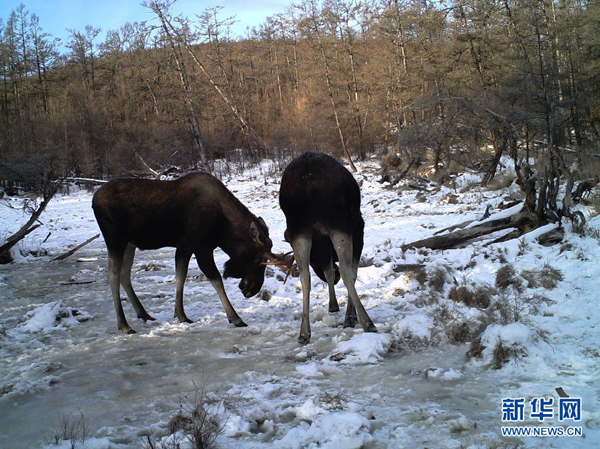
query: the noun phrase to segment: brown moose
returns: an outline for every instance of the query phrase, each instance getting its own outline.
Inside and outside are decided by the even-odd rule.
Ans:
[[[278,259],[271,252],[272,245],[268,228],[262,219],[254,215],[215,177],[207,173],[195,172],[172,181],[165,181],[123,178],[110,181],[98,190],[93,197],[92,207],[108,249],[108,277],[117,316],[118,329],[128,334],[135,333],[126,320],[120,297],[120,285],[122,285],[139,318],[145,321],[155,319],[146,312],[134,291],[131,282],[131,271],[136,247],[142,250],[175,247],[176,281],[175,317],[181,322],[191,322],[184,312],[183,293],[190,258],[194,253],[199,267],[213,285],[224,307],[228,320],[237,327],[247,326],[234,310],[226,294],[221,276],[215,264],[213,253],[215,248],[220,247],[230,258],[225,264],[224,277],[242,278],[238,286],[246,298],[257,294],[264,282],[265,262]]]
[[[366,332],[376,332],[376,328],[359,300],[355,287],[358,265],[363,246],[364,223],[360,210],[360,193],[358,185],[353,176],[338,162],[330,156],[320,153],[308,152],[299,156],[290,163],[283,173],[280,189],[280,205],[286,217],[287,225],[285,236],[292,246],[300,275],[303,294],[303,311],[299,342],[305,344],[309,342],[311,335],[309,317],[311,287],[309,265],[313,267],[315,273],[329,286],[329,311],[339,311],[334,286],[341,277],[347,289],[349,298],[343,327],[355,327],[358,311],[358,319]],[[335,264],[339,259],[339,272]]]

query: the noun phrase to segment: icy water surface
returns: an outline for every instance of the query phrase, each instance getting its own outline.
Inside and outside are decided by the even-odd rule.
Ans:
[[[261,422],[271,421],[275,427],[293,424],[296,409],[310,399],[320,398],[352,404],[371,420],[372,433],[382,432],[381,440],[407,440],[424,444],[435,443],[437,436],[429,437],[418,428],[434,425],[456,427],[458,432],[464,427],[498,422],[497,408],[488,394],[489,388],[465,370],[458,381],[449,378],[444,381],[425,375],[429,367],[449,372],[462,367],[467,346],[432,348],[416,353],[401,351],[389,354],[376,365],[350,366],[335,363],[315,369],[315,363],[326,359],[335,346],[334,340],[354,331],[340,328],[341,314],[336,314],[331,327],[316,327],[311,345],[302,348],[297,342],[300,304],[290,304],[288,317],[285,308],[270,309],[269,303],[256,298],[243,300],[233,279],[226,286],[234,305],[249,327],[236,328],[228,324],[220,303],[210,285],[192,264],[186,292],[186,310],[195,323],[182,326],[173,320],[174,273],[171,250],[138,253],[135,264],[134,285],[147,309],[158,321],[146,324],[135,319],[129,303],[125,303],[126,316],[139,334],[127,336],[117,332],[115,316],[106,279],[106,258],[99,242],[72,259],[62,262],[31,262],[1,268],[0,298],[11,298],[10,306],[1,312],[3,335],[0,385],[4,394],[0,401],[0,448],[39,447],[55,434],[61,415],[83,414],[89,434],[110,437],[113,442],[133,447],[141,444],[141,434],[152,434],[177,411],[182,394],[191,395],[198,386],[215,395],[235,395],[239,407],[256,408],[256,428],[239,435],[242,441],[268,445],[278,438],[275,431],[260,430]],[[37,332],[19,332],[25,312],[55,301],[92,316],[90,320]],[[368,445],[372,447],[387,447],[376,439]],[[329,314],[324,313],[316,318],[325,320]]]

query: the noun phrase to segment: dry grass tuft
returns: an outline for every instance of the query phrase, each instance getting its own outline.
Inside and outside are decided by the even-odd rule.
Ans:
[[[495,292],[491,287],[483,286],[479,286],[474,290],[464,285],[452,288],[449,294],[450,299],[455,302],[462,303],[469,307],[474,307],[483,309],[488,308],[491,302],[491,299]]]
[[[470,342],[474,341],[481,332],[480,324],[472,321],[467,320],[457,321],[446,328],[446,333],[449,339],[453,343],[463,343]]]
[[[469,305],[473,303],[473,294],[470,289],[466,286],[462,285],[463,286],[453,287],[449,294],[449,298],[455,302],[471,306]]]
[[[482,357],[483,351],[485,348],[481,343],[481,335],[485,328],[484,326],[478,333],[477,337],[471,340],[470,348],[466,355],[467,359],[474,358],[479,359]]]
[[[496,346],[493,351],[492,359],[489,365],[492,369],[500,369],[505,365],[511,361],[516,361],[528,356],[527,349],[519,345],[516,345],[508,347],[499,342]],[[481,339],[480,337],[481,333],[472,341],[469,351],[467,353],[467,358],[474,358],[481,359],[483,352],[486,347],[481,344]]]
[[[447,270],[440,267],[436,267],[431,274],[428,280],[429,287],[438,292],[442,292],[445,285],[446,284]]]
[[[528,288],[536,288],[541,287],[548,290],[554,289],[560,281],[562,281],[564,277],[561,271],[547,264],[540,270],[525,270],[520,274],[528,283]]]
[[[156,442],[149,436],[143,441],[142,445],[144,449],[180,449],[183,447],[195,449],[215,449],[218,447],[216,440],[224,431],[224,423],[221,423],[217,413],[208,410],[208,406],[215,402],[208,397],[204,388],[200,388],[196,387],[192,399],[182,395],[179,412],[174,415],[169,421],[167,428],[169,435],[176,437],[162,441]]]
[[[511,285],[519,291],[522,285],[522,281],[516,274],[514,268],[510,265],[506,264],[501,267],[496,274],[495,282],[495,286],[501,290],[505,290]]]
[[[320,395],[319,396],[319,401],[324,404],[329,411],[341,411],[346,409],[348,400],[346,396],[342,392],[341,390],[336,393],[332,393],[326,392]]]
[[[520,360],[520,359],[528,356],[526,349],[520,346],[508,347],[503,346],[501,342],[494,348],[491,366],[494,369],[501,369],[504,365],[513,360]]]

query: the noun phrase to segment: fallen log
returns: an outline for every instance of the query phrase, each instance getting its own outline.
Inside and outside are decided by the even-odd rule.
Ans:
[[[488,219],[491,215],[491,207],[492,206],[488,205],[481,219],[479,220],[470,220],[448,227],[435,232],[434,235],[438,235],[447,232],[449,233],[458,229],[462,229],[466,228],[474,223],[478,222],[482,222]],[[504,210],[517,205],[523,201],[515,201],[504,207],[500,206],[498,207]]]
[[[459,228],[462,229],[467,228],[465,227],[469,226],[478,220],[468,220],[468,221],[448,227],[435,232],[434,235],[438,235],[443,233],[446,232],[451,232]],[[490,212],[491,207],[488,204],[481,220],[478,221],[486,220],[491,215]]]
[[[15,246],[19,242],[24,239],[27,235],[40,226],[40,224],[34,225],[53,197],[59,187],[57,183],[50,185],[47,191],[44,195],[42,201],[35,211],[31,215],[27,222],[14,234],[6,239],[5,243],[0,248],[0,264],[7,264],[13,261],[12,255],[10,253],[11,248]]]
[[[403,248],[418,248],[441,249],[448,249],[453,248],[470,240],[499,231],[512,228],[517,228],[521,235],[536,227],[537,220],[534,214],[524,212],[520,212],[514,215],[494,220],[489,220],[480,224],[443,235],[439,235],[410,243],[403,246]]]
[[[552,246],[559,243],[563,241],[564,237],[564,230],[561,226],[548,232],[538,237],[538,243],[543,246]]]
[[[72,249],[67,252],[60,255],[52,259],[52,261],[60,261],[65,259],[73,254],[80,249],[87,245],[100,236],[100,234],[96,234],[96,235],[90,238],[81,244]]]
[[[521,237],[524,233],[522,231],[518,229],[514,229],[514,230],[500,237],[499,238],[485,244],[484,246],[486,247],[494,244],[499,243],[505,242],[513,239]]]
[[[468,221],[448,227],[435,232],[434,235],[438,235],[447,232],[451,232],[457,229],[462,229],[470,225],[476,221],[477,220],[468,220]]]
[[[63,182],[73,182],[82,184],[93,185],[102,185],[107,183],[109,181],[91,178],[75,177],[67,177],[63,179]]]
[[[24,239],[25,237],[36,229],[41,226],[39,223],[28,228],[23,227],[19,232],[10,237],[4,245],[0,246],[0,264],[7,264],[12,262],[14,260],[10,254],[10,249],[14,246],[20,241]]]

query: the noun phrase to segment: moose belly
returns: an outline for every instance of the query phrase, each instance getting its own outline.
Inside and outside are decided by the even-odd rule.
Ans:
[[[135,228],[130,232],[129,240],[133,245],[142,250],[158,249],[165,247],[176,247],[185,246],[187,238],[185,234],[179,226],[162,226],[159,224],[153,224]]]

